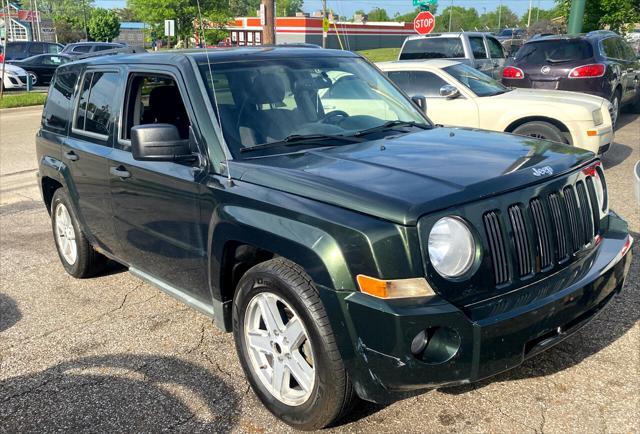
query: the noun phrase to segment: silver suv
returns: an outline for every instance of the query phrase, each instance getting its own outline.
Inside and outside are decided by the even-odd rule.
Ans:
[[[499,80],[507,56],[500,42],[492,35],[480,32],[451,32],[447,33],[431,34],[424,36],[412,36],[407,38],[403,44],[399,56],[399,60],[434,59],[454,59],[467,64]]]

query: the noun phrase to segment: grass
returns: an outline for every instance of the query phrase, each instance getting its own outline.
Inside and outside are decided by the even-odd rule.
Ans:
[[[397,60],[399,54],[400,48],[378,48],[380,49],[375,49],[358,51],[358,53],[364,56],[373,62],[377,62]]]
[[[44,104],[47,95],[46,92],[19,92],[21,93],[7,92],[6,89],[0,102],[0,109],[32,106]]]

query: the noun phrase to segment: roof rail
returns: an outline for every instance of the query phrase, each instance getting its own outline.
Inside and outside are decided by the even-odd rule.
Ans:
[[[98,51],[89,53],[85,53],[80,55],[72,55],[75,60],[88,59],[86,58],[98,57],[106,55],[125,54],[129,54],[148,53],[145,49],[141,47],[136,47],[126,46],[124,47],[120,47],[107,50]]]

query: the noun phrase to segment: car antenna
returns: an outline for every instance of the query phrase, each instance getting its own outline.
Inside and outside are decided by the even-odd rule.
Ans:
[[[196,0],[197,4],[199,24],[200,34],[200,40],[203,45],[207,61],[208,70],[209,74],[209,78],[211,82],[213,101],[215,105],[216,112],[218,115],[218,123],[222,133],[222,124],[220,120],[220,113],[219,109],[215,90],[215,86],[213,78],[211,62],[210,63],[209,53],[204,32],[203,25],[203,20],[200,3],[200,0]],[[232,178],[230,172],[230,168],[228,156],[225,149],[225,159],[224,163],[226,167],[227,177],[227,182],[229,186],[232,186],[233,184]]]

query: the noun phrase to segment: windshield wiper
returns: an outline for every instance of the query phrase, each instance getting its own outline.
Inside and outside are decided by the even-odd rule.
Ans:
[[[362,142],[362,140],[351,136],[322,134],[315,134],[303,135],[295,134],[289,136],[282,140],[265,143],[240,149],[240,153],[244,153],[273,148],[281,146],[294,146],[311,143],[323,140],[333,140],[345,143],[355,143]],[[322,143],[321,146],[333,146]]]
[[[428,124],[418,123],[414,121],[408,121],[393,120],[384,123],[378,126],[366,129],[359,131],[350,137],[359,137],[363,135],[375,132],[380,132],[385,130],[392,129],[399,127],[415,127],[420,128],[424,130],[432,129],[434,127]]]

